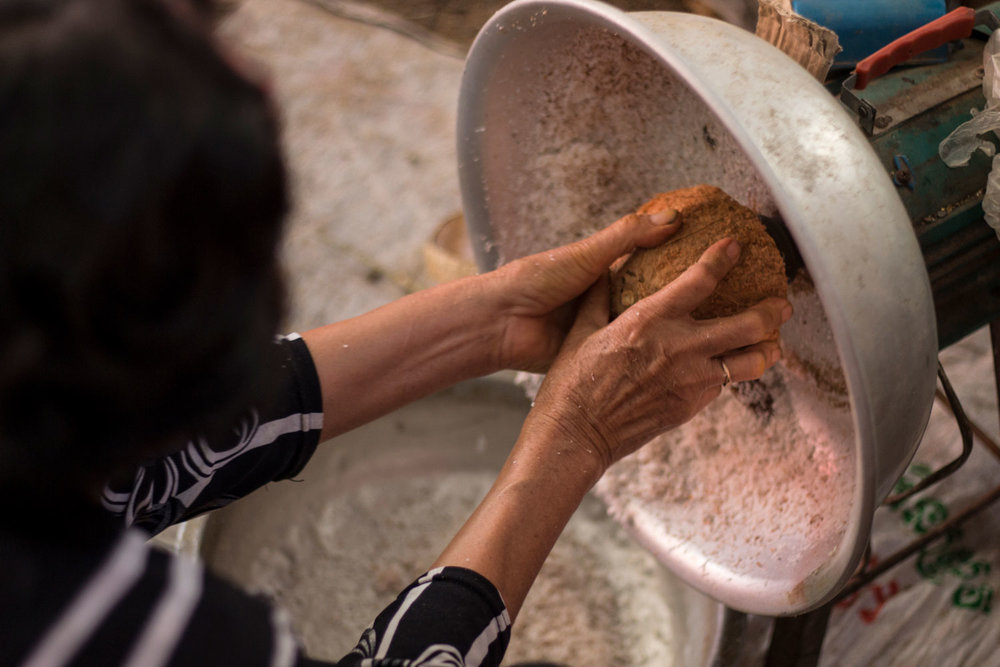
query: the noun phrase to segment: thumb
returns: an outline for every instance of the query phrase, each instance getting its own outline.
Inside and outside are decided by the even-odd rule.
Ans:
[[[680,215],[674,210],[668,209],[657,213],[647,214],[629,214],[590,236],[557,249],[553,253],[571,269],[575,276],[567,276],[571,282],[581,282],[588,285],[604,272],[617,259],[632,252],[638,247],[650,247],[658,245],[674,234],[681,226]]]

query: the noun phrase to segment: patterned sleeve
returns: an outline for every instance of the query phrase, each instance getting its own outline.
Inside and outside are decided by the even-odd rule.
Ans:
[[[355,649],[338,663],[338,667],[419,667],[426,666],[483,667],[500,665],[509,640],[511,620],[498,591],[488,580],[472,570],[454,567],[433,569],[420,577],[402,592],[391,605],[381,612],[364,634]]]
[[[202,438],[188,442],[181,450],[140,467],[130,484],[120,487],[110,485],[105,488],[102,501],[108,511],[123,518],[126,525],[140,527],[153,535],[174,524],[227,504],[270,482],[293,477],[303,468],[317,446],[322,425],[322,403],[318,377],[307,347],[297,333],[277,339],[276,351],[281,368],[280,380],[285,386],[275,393],[281,398],[265,411],[252,408],[227,440],[210,442]]]
[[[302,653],[290,627],[288,615],[278,608],[267,609],[260,601],[234,589],[224,582],[216,582],[217,591],[195,607],[196,613],[187,624],[183,640],[174,651],[170,665],[234,664],[255,665],[264,661],[272,667],[499,667],[510,639],[510,618],[496,588],[478,573],[464,568],[448,567],[431,570],[412,583],[381,613],[364,633],[356,647],[336,664],[312,659]],[[228,640],[238,636],[237,647]]]
[[[291,335],[278,340],[285,386],[280,393],[285,399],[265,413],[254,409],[227,442],[192,441],[179,451],[139,468],[130,486],[105,488],[103,499],[104,508],[123,518],[126,524],[154,534],[173,524],[226,504],[270,482],[295,476],[314,453],[322,426],[322,404],[318,378],[310,354],[299,336]],[[471,570],[450,567],[431,570],[411,584],[380,614],[362,636],[356,648],[335,665],[339,667],[471,667],[500,665],[510,636],[510,619],[498,591],[488,580]],[[226,590],[207,587],[197,595],[198,603],[191,608],[201,621],[192,620],[178,640],[172,664],[215,664],[205,647],[226,634],[219,624],[237,607],[249,612],[250,607],[226,599]],[[252,634],[272,642],[260,652],[271,665],[310,667],[328,664],[302,656],[284,615],[267,609],[253,612],[254,622],[274,625],[274,632],[262,628]],[[230,645],[225,641],[217,641],[221,648]],[[249,622],[235,618],[239,626]]]

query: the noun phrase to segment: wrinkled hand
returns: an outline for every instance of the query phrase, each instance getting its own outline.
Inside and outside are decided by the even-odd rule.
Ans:
[[[615,260],[639,247],[653,247],[663,242],[680,228],[679,215],[670,209],[654,215],[629,214],[591,236],[569,245],[515,260],[488,275],[493,282],[494,293],[499,295],[502,331],[499,348],[499,367],[541,372],[549,368],[573,322],[578,298],[601,277]]]
[[[719,395],[725,376],[719,359],[724,359],[734,383],[758,378],[781,357],[777,330],[791,315],[791,306],[786,300],[772,297],[739,314],[713,320],[695,320],[690,313],[709,295],[738,259],[739,245],[731,239],[723,239],[709,248],[685,273],[656,293],[638,302],[609,324],[606,279],[590,290],[563,345],[543,384],[529,418],[537,428],[561,430],[563,437],[596,457],[601,471],[661,433],[687,421]]]

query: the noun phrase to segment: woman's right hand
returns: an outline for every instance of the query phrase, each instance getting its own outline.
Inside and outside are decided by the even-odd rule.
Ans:
[[[723,239],[709,248],[685,273],[655,294],[638,302],[608,324],[608,287],[605,279],[592,287],[563,346],[539,392],[525,429],[556,430],[586,457],[594,456],[598,473],[658,435],[689,420],[719,394],[727,378],[723,360],[733,382],[757,379],[781,357],[777,329],[791,317],[791,305],[783,298],[770,298],[737,315],[711,320],[695,320],[690,313],[714,291],[719,282],[738,261],[740,247],[734,239]]]

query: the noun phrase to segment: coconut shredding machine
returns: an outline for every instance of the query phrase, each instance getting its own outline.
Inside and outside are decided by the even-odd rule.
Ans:
[[[481,269],[578,237],[633,209],[652,193],[705,182],[716,184],[772,222],[786,260],[805,267],[814,285],[849,395],[854,471],[853,497],[845,510],[846,531],[832,550],[791,579],[779,568],[739,572],[635,519],[628,523],[633,535],[681,578],[724,604],[734,633],[742,614],[776,617],[768,664],[814,664],[831,606],[1000,498],[1000,487],[873,568],[862,568],[876,506],[904,499],[892,491],[919,444],[936,394],[947,400],[962,435],[963,451],[904,495],[920,492],[960,467],[973,447],[973,430],[937,359],[938,352],[982,327],[991,326],[995,367],[1000,370],[1000,240],[984,220],[982,202],[992,160],[978,150],[965,167],[949,168],[939,156],[939,144],[976,109],[983,109],[983,49],[998,20],[999,4],[953,12],[821,83],[777,48],[741,28],[701,16],[668,12],[624,12],[595,0],[515,0],[486,23],[468,54],[459,101],[459,162],[463,204],[477,262]],[[908,59],[931,52],[916,66]]]

